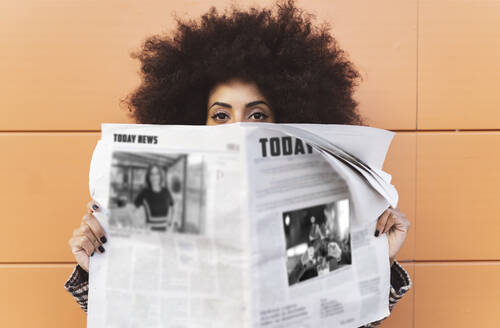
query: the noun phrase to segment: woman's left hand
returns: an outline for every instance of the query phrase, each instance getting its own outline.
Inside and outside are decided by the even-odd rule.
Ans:
[[[410,223],[405,214],[401,212],[399,208],[394,208],[390,207],[385,210],[379,218],[376,227],[375,236],[377,237],[383,233],[387,233],[387,237],[389,245],[389,256],[391,265],[392,265],[397,254],[403,245],[406,238]]]

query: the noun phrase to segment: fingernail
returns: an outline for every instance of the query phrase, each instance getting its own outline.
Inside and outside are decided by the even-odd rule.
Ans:
[[[107,240],[105,236],[102,236],[100,239],[100,240],[103,244],[107,242]]]
[[[92,252],[91,256],[93,256],[95,252]]]
[[[99,206],[95,204],[93,204],[92,207],[93,210],[95,211],[99,209]]]
[[[106,252],[105,251],[104,247],[101,245],[98,247],[98,250],[102,253]]]
[[[375,233],[375,237],[378,237],[379,235],[379,230],[376,230]]]

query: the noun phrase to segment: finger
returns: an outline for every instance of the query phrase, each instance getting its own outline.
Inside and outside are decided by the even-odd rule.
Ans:
[[[101,243],[90,227],[86,222],[82,222],[82,223],[79,228],[80,235],[84,235],[88,237],[94,246],[96,248],[100,246],[102,244]]]
[[[411,223],[410,222],[403,213],[401,215],[397,215],[395,219],[395,229],[397,229],[401,231],[408,231],[410,227]]]
[[[391,228],[392,228],[395,223],[395,215],[392,213],[391,213],[388,218],[386,223],[381,233],[385,233],[389,232]]]
[[[84,235],[85,236],[81,236],[81,242],[80,240],[81,246],[81,248],[85,250],[85,252],[89,257],[92,256],[95,250],[95,248],[93,244],[88,237]]]
[[[381,232],[385,226],[386,223],[389,215],[390,215],[390,211],[388,210],[386,210],[379,218],[377,222],[375,234],[375,237],[378,237]]]
[[[94,249],[93,245],[90,241],[86,236],[82,235],[83,236],[76,236],[71,238],[69,242],[73,254],[77,254],[82,252],[83,251],[87,256],[91,256],[94,251]]]
[[[71,252],[75,258],[76,262],[86,271],[88,272],[89,270],[89,261],[90,257],[88,256],[86,251],[80,246],[80,237],[73,237],[69,239],[69,244],[71,248]]]
[[[87,205],[88,214],[89,213],[98,212],[101,208],[101,206],[96,201],[92,200]]]
[[[106,238],[104,230],[98,220],[91,214],[87,214],[83,217],[82,221],[88,225],[98,240],[103,244],[107,242],[107,238]]]

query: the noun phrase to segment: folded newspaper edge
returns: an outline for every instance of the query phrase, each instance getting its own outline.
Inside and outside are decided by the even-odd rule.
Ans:
[[[89,175],[90,195],[105,208],[98,217],[110,237],[106,254],[92,257],[90,268],[90,285],[87,327],[132,327],[139,326],[162,327],[357,327],[388,316],[389,272],[387,238],[373,238],[376,220],[388,205],[397,206],[398,195],[387,174],[381,168],[394,133],[384,130],[358,126],[303,124],[239,123],[216,127],[119,124],[102,124],[102,137],[94,150]],[[134,197],[128,196],[128,203],[118,198],[136,194],[134,172],[143,174],[153,161],[170,165],[165,179],[171,190],[172,205],[167,218],[154,227],[163,229],[164,221],[173,220],[173,228],[165,233],[130,225]],[[193,214],[194,199],[201,199],[198,211]],[[127,218],[117,225],[116,218]],[[129,180],[123,178],[125,170]]]

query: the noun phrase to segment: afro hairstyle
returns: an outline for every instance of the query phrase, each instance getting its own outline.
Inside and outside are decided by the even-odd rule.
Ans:
[[[312,123],[363,124],[352,94],[361,77],[331,34],[327,22],[315,27],[312,23],[314,16],[296,7],[294,0],[280,1],[270,9],[259,9],[251,8],[247,11],[234,7],[220,14],[214,6],[197,21],[193,20],[186,21],[176,18],[177,28],[173,34],[152,36],[146,39],[141,50],[131,55],[141,62],[142,84],[125,99],[131,116],[137,123],[150,124],[206,124],[207,104],[210,91],[218,84],[237,78],[247,82],[255,82],[264,97],[269,101],[277,123]]]

